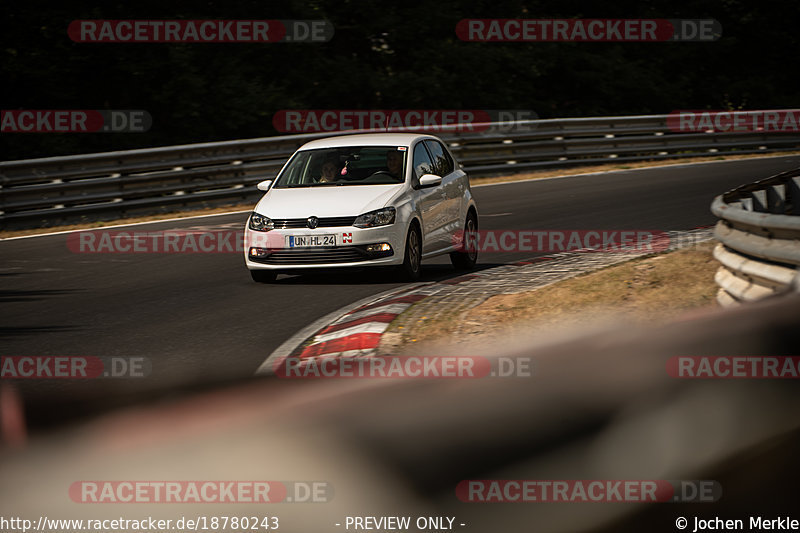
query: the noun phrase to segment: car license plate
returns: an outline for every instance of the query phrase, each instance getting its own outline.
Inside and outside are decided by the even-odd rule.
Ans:
[[[326,235],[315,235],[293,236],[288,236],[288,247],[292,248],[295,247],[313,247],[336,246],[336,235],[330,234]]]

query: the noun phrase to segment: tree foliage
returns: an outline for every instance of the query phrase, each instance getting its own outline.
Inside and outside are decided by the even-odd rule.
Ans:
[[[150,132],[133,134],[0,134],[4,160],[273,135],[272,116],[281,109],[529,109],[544,118],[578,116],[666,113],[676,109],[781,108],[797,106],[800,94],[793,58],[798,50],[796,4],[786,1],[753,3],[742,0],[700,0],[686,6],[668,0],[620,0],[613,3],[557,1],[480,0],[476,2],[372,2],[348,0],[317,0],[308,2],[204,1],[190,6],[151,0],[133,3],[105,2],[91,6],[22,2],[5,7],[2,55],[3,109],[145,109],[154,117]],[[458,40],[454,25],[463,18],[715,18],[723,25],[722,39],[711,43],[471,43]],[[66,33],[70,21],[80,19],[328,19],[335,27],[335,37],[328,43],[223,44],[91,44],[71,42]]]

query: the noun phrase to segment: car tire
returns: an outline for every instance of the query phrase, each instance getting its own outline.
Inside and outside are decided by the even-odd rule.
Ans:
[[[250,270],[251,278],[252,276],[253,281],[260,283],[270,283],[275,281],[277,277],[277,273],[273,271],[269,270]]]
[[[408,281],[417,281],[420,277],[421,271],[422,240],[419,228],[416,224],[412,224],[407,234],[403,264],[400,268],[401,276]]]
[[[477,262],[477,257],[478,253],[476,249],[471,251],[464,250],[464,251],[450,253],[451,264],[458,270],[473,270]],[[464,238],[466,248],[467,233],[478,231],[477,220],[474,212],[470,211],[465,222],[463,240]]]

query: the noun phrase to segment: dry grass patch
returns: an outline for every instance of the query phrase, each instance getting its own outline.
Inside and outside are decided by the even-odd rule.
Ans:
[[[452,313],[431,313],[431,318],[419,319],[420,309],[411,308],[398,318],[389,330],[392,351],[410,343],[442,341],[450,343],[473,342],[503,336],[511,331],[523,328],[527,331],[559,329],[612,317],[631,323],[651,323],[669,321],[691,310],[715,307],[717,288],[714,281],[714,274],[718,265],[711,255],[715,242],[705,242],[691,249],[655,255],[633,260],[556,283],[537,290],[518,294],[494,296],[477,306],[464,311],[456,310]]]
[[[714,244],[708,241],[693,249],[663,254],[631,261],[595,272],[586,274],[527,293],[495,296],[470,311],[466,317],[467,321],[495,322],[499,325],[521,321],[534,322],[542,326],[575,323],[588,315],[597,316],[612,314],[629,318],[638,322],[660,322],[674,318],[688,310],[716,305],[715,296],[717,289],[713,277],[718,265],[711,254]]]

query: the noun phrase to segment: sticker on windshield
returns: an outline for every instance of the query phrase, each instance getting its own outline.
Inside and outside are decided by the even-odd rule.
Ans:
[[[397,147],[397,150],[400,151],[406,151],[407,149],[408,148],[404,146],[401,146]]]

